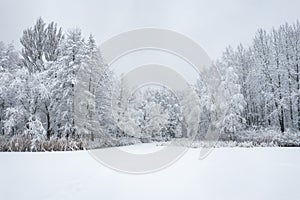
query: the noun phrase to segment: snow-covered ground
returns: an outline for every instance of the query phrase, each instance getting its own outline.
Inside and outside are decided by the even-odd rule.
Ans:
[[[300,148],[217,148],[205,160],[198,160],[199,149],[191,149],[178,161],[170,167],[156,173],[141,175],[133,175],[120,173],[105,167],[92,158],[87,151],[67,152],[23,153],[0,153],[0,199],[6,200],[13,199],[17,200],[68,199],[74,200],[79,199],[144,199],[154,200],[163,199],[244,199],[300,199],[299,185],[300,177]],[[142,144],[133,146],[123,147],[126,151],[140,153],[152,152],[163,147],[157,147],[153,144]]]

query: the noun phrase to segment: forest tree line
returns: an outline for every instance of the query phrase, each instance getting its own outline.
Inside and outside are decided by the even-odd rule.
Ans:
[[[243,106],[243,110],[240,114],[240,122],[247,128],[253,128],[257,129],[270,127],[277,128],[282,132],[289,130],[300,131],[300,74],[299,70],[300,58],[300,22],[294,24],[290,25],[286,23],[278,28],[274,28],[268,32],[262,29],[258,30],[250,46],[245,48],[242,44],[235,49],[228,47],[217,64],[222,72],[226,75],[226,69],[231,68],[230,70],[235,74],[236,78],[232,78],[240,88],[240,92],[245,102],[239,104]]]
[[[92,34],[86,40],[78,28],[64,31],[53,22],[47,24],[40,17],[33,26],[24,30],[20,40],[22,47],[21,51],[14,50],[13,45],[0,42],[0,137],[0,151],[34,151],[57,150],[71,150],[130,144],[139,142],[162,141],[167,141],[173,138],[181,138],[190,137],[185,132],[184,124],[190,123],[199,125],[196,139],[201,139],[208,127],[213,105],[201,78],[192,86],[201,100],[201,119],[197,119],[192,116],[188,118],[183,118],[179,102],[176,96],[164,88],[157,89],[149,88],[139,92],[132,96],[124,89],[125,84],[117,80],[106,64]],[[218,124],[218,128],[221,132],[221,139],[237,141],[253,140],[275,143],[287,141],[284,145],[299,146],[300,116],[300,76],[299,72],[300,56],[300,22],[291,25],[286,24],[268,32],[262,29],[258,30],[251,45],[247,47],[240,45],[236,48],[228,47],[221,58],[215,62],[222,77],[226,104],[224,119]],[[86,112],[84,117],[77,122],[74,114],[77,107],[74,102],[79,71],[83,72],[84,82],[79,83],[85,88],[84,93]],[[188,104],[194,100],[183,92],[180,98]],[[114,117],[111,112],[111,104],[113,97],[117,100]],[[270,136],[263,133],[268,130],[274,130]],[[201,123],[206,120],[206,124]]]

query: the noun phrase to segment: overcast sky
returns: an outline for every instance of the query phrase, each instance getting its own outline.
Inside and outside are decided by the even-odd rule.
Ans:
[[[220,56],[225,47],[229,45],[236,46],[241,42],[245,44],[249,44],[258,28],[270,29],[274,26],[276,27],[285,22],[293,23],[300,18],[300,0],[248,0],[193,0],[189,1],[185,0],[180,1],[170,0],[150,0],[146,1],[140,0],[32,0],[0,0],[0,40],[7,42],[14,41],[15,46],[20,47],[19,43],[19,39],[24,29],[34,24],[37,17],[42,16],[46,22],[55,21],[66,30],[73,27],[78,27],[82,29],[84,36],[93,33],[98,43],[111,37],[112,36],[121,32],[143,27],[154,27],[165,28],[180,32],[190,37],[196,41],[204,48],[211,58],[215,59]]]

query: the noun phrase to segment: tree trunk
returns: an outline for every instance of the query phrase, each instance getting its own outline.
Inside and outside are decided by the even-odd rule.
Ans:
[[[298,120],[298,130],[300,130],[300,97],[298,94],[297,100],[297,104]],[[300,76],[299,71],[299,66],[297,62],[296,67],[297,79],[296,77],[297,85],[297,91],[300,92],[300,88],[299,77]]]

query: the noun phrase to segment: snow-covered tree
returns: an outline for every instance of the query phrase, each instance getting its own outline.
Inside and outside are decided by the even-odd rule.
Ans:
[[[105,137],[103,133],[108,131],[100,131],[103,121],[107,129],[109,123],[103,118],[108,114],[110,94],[111,86],[110,87],[111,77],[111,73],[108,68],[108,67],[104,62],[100,51],[92,35],[90,35],[88,40],[86,44],[86,57],[82,60],[79,71],[77,75],[76,95],[74,100],[76,104],[80,104],[79,106],[81,107],[80,112],[75,112],[75,114],[78,119],[76,123],[79,129],[79,134],[84,134],[94,140],[95,137],[99,138],[101,137]],[[100,126],[99,122],[102,121]]]
[[[16,71],[20,68],[18,65],[20,60],[18,54],[14,49],[13,45],[6,45],[2,42],[0,42],[0,95],[0,132],[1,134],[5,134],[4,125],[4,123],[6,119],[6,109],[10,107],[14,106],[15,102],[14,101],[14,94],[15,96],[14,90],[11,90],[10,85],[11,85],[11,81],[14,80]]]
[[[171,91],[166,88],[162,88],[162,89],[155,91],[155,100],[154,98],[155,103],[159,104],[162,106],[164,113],[168,113],[168,120],[167,124],[163,127],[162,134],[163,138],[167,140],[173,138],[177,137],[181,137],[181,126],[180,122],[182,115],[180,107],[180,103],[175,94]]]
[[[59,135],[63,135],[67,137],[71,136],[74,137],[76,136],[76,130],[74,118],[74,100],[73,102],[75,87],[76,82],[77,84],[76,76],[83,61],[87,59],[87,50],[86,45],[79,29],[73,29],[68,32],[64,40],[61,44],[61,48],[62,54],[57,61],[53,67],[55,72],[53,74],[54,83],[55,83],[52,87],[54,101],[52,107],[52,108],[55,113],[55,129]]]
[[[23,31],[23,35],[20,40],[20,41],[24,48],[22,49],[23,63],[29,70],[31,72],[41,71],[45,69],[44,64],[44,51],[46,44],[46,37],[47,39],[46,30],[46,25],[42,18],[38,18],[37,22],[36,23],[33,28],[29,28]]]
[[[38,19],[35,25],[23,31],[23,34],[20,41],[23,46],[22,51],[23,62],[24,66],[28,68],[30,72],[35,72],[39,71],[40,72],[46,69],[47,65],[45,65],[45,61],[56,61],[60,53],[59,45],[63,37],[61,28],[58,29],[56,23],[52,22],[47,26],[45,22],[44,22],[42,18],[38,18]]]
[[[233,68],[234,67],[229,67],[226,69],[226,73],[224,82],[225,90],[225,94],[227,105],[223,122],[223,126],[222,128],[225,133],[229,134],[229,139],[234,139],[237,132],[238,131],[242,129],[243,125],[245,122],[245,120],[242,115],[243,110],[246,104],[246,103],[243,96],[240,91],[241,87],[238,83],[238,77],[235,72]]]

